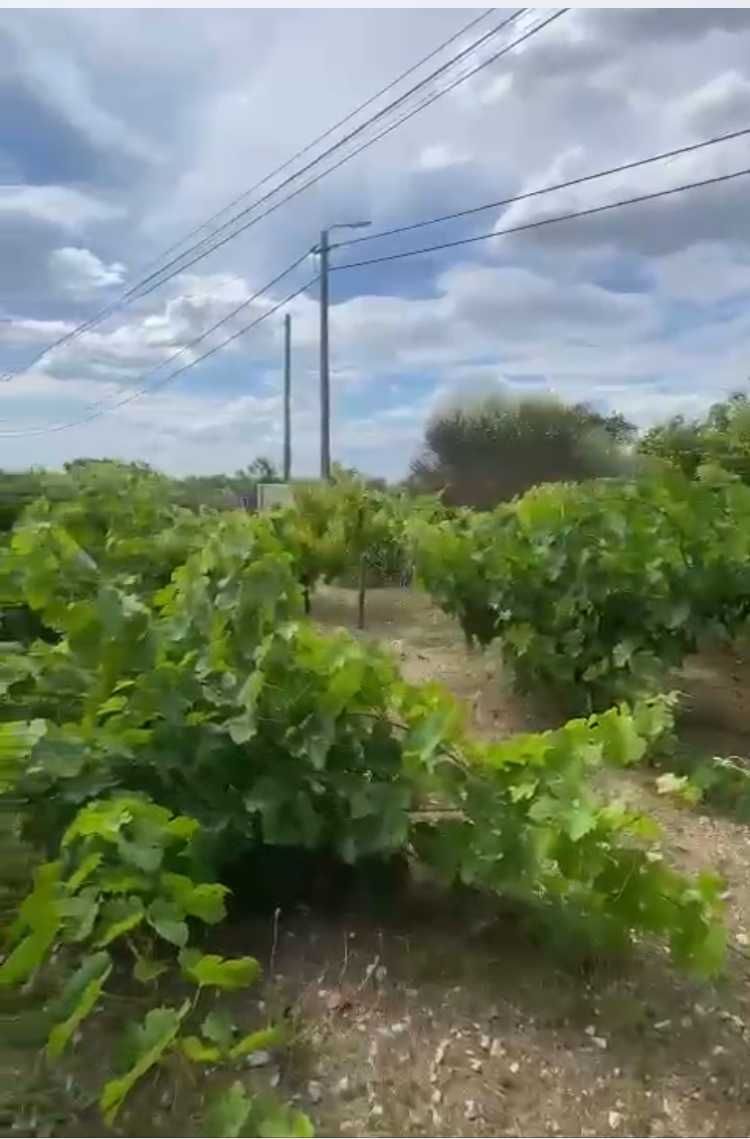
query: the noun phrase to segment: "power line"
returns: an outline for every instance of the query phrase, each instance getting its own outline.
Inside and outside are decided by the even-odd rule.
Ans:
[[[200,224],[188,232],[178,241],[164,250],[158,259],[152,260],[151,264],[177,249],[191,238],[199,233],[273,178],[281,173],[340,128],[416,71],[481,22],[494,13],[495,9],[489,8],[471,20],[439,45],[331,126],[281,164]]]
[[[119,308],[145,296],[217,249],[338,168],[368,146],[373,144],[407,119],[501,56],[568,11],[563,9],[547,18],[454,82],[431,97],[390,127],[302,186],[257,217],[250,220],[217,241],[213,240],[244,216],[302,175],[432,81],[441,73],[462,59],[523,14],[526,9],[521,8],[400,96],[271,190],[220,227],[213,234],[185,250],[178,256],[125,291],[120,298],[43,349],[25,365],[24,371],[30,369],[51,351],[86,331]],[[6,381],[19,374],[19,370],[5,375]],[[195,256],[186,263],[184,259],[194,252]]]
[[[300,287],[279,301],[253,321],[239,329],[219,344],[212,347],[195,359],[188,362],[150,385],[145,385],[128,393],[119,400],[91,413],[77,419],[40,428],[14,432],[0,431],[0,438],[13,438],[37,436],[69,429],[85,424],[125,405],[164,386],[180,375],[206,360],[228,345],[247,333],[271,316],[281,308],[295,299],[318,281],[316,275]]]
[[[293,262],[258,290],[239,304],[227,314],[216,321],[193,339],[181,347],[170,356],[161,361],[153,368],[139,377],[141,381],[149,378],[172,363],[186,352],[194,348],[220,327],[227,323],[292,272],[310,256],[307,250],[303,255]],[[110,400],[100,400],[90,405],[89,410],[108,406]]]
[[[397,128],[403,123],[488,65],[565,13],[568,9],[562,9],[527,31],[491,57],[457,78],[447,87],[441,89],[409,111],[352,151],[293,191],[280,201],[270,206],[262,213],[246,222],[214,243],[209,249],[199,250],[191,260],[180,265],[173,274],[151,284],[149,288],[139,293],[136,299],[140,299],[159,287],[178,272],[183,272],[202,259],[266,217],[314,185]]]
[[[664,160],[681,156],[750,134],[750,127],[748,127],[633,161],[581,176],[562,182],[539,188],[452,213],[418,221],[410,224],[333,243],[329,246],[331,250],[389,237],[444,222],[463,218],[482,212],[576,186],[616,174],[625,172]]]
[[[143,280],[130,291],[133,292],[145,285],[149,285],[153,280],[174,267],[191,254],[196,254],[187,264],[180,264],[176,272],[183,272],[193,264],[224,244],[231,238],[235,237],[247,227],[235,230],[229,237],[222,238],[210,246],[211,241],[220,237],[221,233],[233,226],[245,216],[266,202],[310,170],[336,151],[356,137],[362,132],[395,109],[448,68],[453,66],[466,55],[480,47],[487,41],[524,13],[525,8],[519,8],[513,13],[472,43],[439,67],[397,98],[370,117],[343,137],[335,142],[315,158],[290,175],[276,186],[268,191],[227,221],[223,223],[208,236],[198,241],[195,245],[191,246]],[[266,211],[257,219],[253,219],[250,225],[258,221],[272,211]],[[139,297],[146,294],[138,292]],[[308,187],[314,182],[307,182]],[[332,169],[338,169],[335,165]]]
[[[750,167],[731,173],[625,199],[610,203],[537,220],[470,237],[354,262],[331,266],[331,271],[339,271],[387,262],[470,244],[502,236],[539,228],[560,222],[591,216],[615,209],[665,197],[690,190],[726,182],[736,178],[750,174]]]
[[[551,217],[468,238],[390,255],[332,267],[337,271],[385,262],[476,242],[578,218],[591,216],[614,209],[662,198],[693,189],[719,184],[750,174],[750,167],[731,173],[625,199],[619,201]],[[172,372],[154,384],[129,393],[120,400],[77,420],[36,429],[16,432],[0,432],[0,437],[24,437],[68,429],[90,421],[160,387],[214,354],[253,328],[262,321],[305,291],[319,280],[317,275],[268,310],[258,318],[200,356]],[[181,354],[229,319],[234,313],[224,318],[179,351],[176,355]],[[301,263],[300,259],[273,280],[278,280]],[[245,307],[264,290],[260,290],[258,294],[244,302],[239,308]]]
[[[493,13],[495,9],[486,9],[416,63],[402,73],[293,155],[245,191],[167,248],[145,265],[141,272],[145,272],[223,215],[249,195],[283,171],[318,144],[442,51]],[[45,349],[25,365],[24,371],[32,367],[48,353],[69,339],[94,326],[126,304],[132,290],[123,291],[120,297],[98,310],[93,316],[48,345]],[[1,378],[6,382],[19,374],[20,370],[6,374]]]
[[[526,8],[519,8],[461,51],[452,57],[411,88],[399,96],[336,142],[254,202],[217,228],[214,233],[186,250],[176,258],[143,280],[141,284],[146,285],[156,276],[173,267],[176,263],[205,245],[249,213],[339,149],[362,133],[365,129],[395,110],[412,96],[462,59],[502,31],[525,12]],[[210,252],[218,246],[211,246]]]

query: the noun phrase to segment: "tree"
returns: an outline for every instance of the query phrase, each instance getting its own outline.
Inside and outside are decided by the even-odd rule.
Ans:
[[[254,476],[258,481],[265,482],[275,482],[279,480],[279,475],[272,461],[263,456],[258,456],[248,468],[248,474]],[[239,476],[243,472],[238,472]]]
[[[444,503],[451,506],[463,505],[486,509],[525,491],[537,483],[578,480],[590,477],[625,473],[630,461],[625,444],[631,440],[636,429],[620,415],[602,416],[584,404],[569,406],[552,397],[533,397],[516,400],[503,394],[492,394],[464,407],[456,407],[438,412],[427,425],[424,452],[412,463],[409,485],[412,490],[433,492],[442,490]]]

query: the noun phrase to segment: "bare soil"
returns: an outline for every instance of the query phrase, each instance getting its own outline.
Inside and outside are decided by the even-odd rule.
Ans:
[[[350,902],[331,914],[299,905],[277,915],[236,921],[221,931],[218,951],[255,954],[266,964],[266,987],[233,998],[236,1021],[252,1026],[270,1010],[288,1013],[295,1026],[295,1043],[261,1069],[241,1074],[248,1085],[270,1083],[311,1115],[318,1135],[331,1136],[603,1136],[747,1136],[750,1132],[750,948],[750,852],[747,828],[715,812],[681,807],[655,791],[656,772],[644,769],[619,775],[614,790],[651,811],[664,826],[663,851],[688,870],[716,867],[726,876],[728,919],[734,944],[726,977],[716,984],[696,983],[676,973],[663,953],[644,949],[619,962],[583,963],[533,935],[518,912],[494,913],[471,897],[418,886],[399,893],[384,910]],[[369,592],[365,637],[389,646],[410,680],[437,679],[468,705],[475,730],[495,736],[559,724],[564,713],[551,699],[521,700],[510,691],[497,656],[467,651],[458,627],[415,591],[393,588]],[[714,650],[690,661],[676,681],[685,694],[680,731],[687,742],[712,754],[750,755],[748,705],[750,657]],[[137,1094],[121,1121],[121,1134],[190,1136],[199,1133],[198,1112],[207,1092],[228,1082],[219,1072],[196,1084],[186,1071],[168,1071]],[[313,600],[313,618],[324,627],[356,625],[356,592],[326,587]],[[95,1109],[83,1108],[64,1125],[43,1123],[30,1134],[101,1135]],[[21,1079],[17,1053],[5,1076]],[[107,1042],[104,1022],[95,1052]]]

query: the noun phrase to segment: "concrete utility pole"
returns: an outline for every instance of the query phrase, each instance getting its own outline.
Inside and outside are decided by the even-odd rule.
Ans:
[[[284,432],[283,455],[283,476],[285,482],[289,482],[291,475],[292,452],[291,447],[291,315],[287,313],[284,320]]]
[[[320,414],[321,436],[320,452],[321,460],[321,479],[330,481],[331,473],[330,383],[328,308],[329,304],[329,291],[328,282],[329,264],[328,257],[330,248],[329,235],[333,229],[348,228],[364,228],[370,225],[370,221],[351,223],[339,223],[321,230],[320,243],[316,250],[320,257]]]
[[[321,436],[320,449],[321,479],[329,481],[331,472],[330,439],[330,385],[329,352],[328,307],[329,302],[328,273],[329,229],[321,229],[319,251],[320,258],[320,428]]]

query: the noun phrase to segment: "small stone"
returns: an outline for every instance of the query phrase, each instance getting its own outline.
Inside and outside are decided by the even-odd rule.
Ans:
[[[269,1051],[260,1050],[247,1056],[246,1061],[246,1065],[251,1068],[256,1068],[265,1066],[269,1064],[271,1060],[271,1055]]]
[[[344,1095],[348,1094],[351,1088],[351,1082],[348,1075],[344,1075],[335,1084],[334,1089],[337,1095]]]
[[[596,1033],[596,1029],[595,1025],[588,1025],[584,1030],[586,1035],[593,1037]]]
[[[746,947],[750,944],[750,939],[746,933],[741,932],[736,934],[736,940],[739,945]]]
[[[726,1054],[727,1050],[723,1045],[717,1044],[712,1049],[712,1054],[715,1056],[720,1056]]]
[[[654,1023],[653,1028],[658,1031],[663,1031],[671,1028],[671,1023],[672,1023],[670,1019],[666,1019]]]
[[[390,1029],[390,1033],[395,1036],[399,1036],[404,1034],[408,1031],[408,1026],[406,1022],[402,1021],[391,1024]]]
[[[280,1080],[280,1072],[277,1068],[270,1076],[269,1083],[272,1088],[276,1088],[279,1084]]]
[[[592,1041],[598,1048],[602,1050],[606,1050],[608,1046],[608,1042],[606,1038],[598,1036],[592,1037]]]
[[[307,1088],[309,1098],[313,1104],[317,1104],[321,1102],[322,1096],[322,1085],[317,1081],[309,1081]]]
[[[518,1073],[520,1069],[520,1065],[518,1061],[513,1061],[509,1066],[509,1071],[514,1075]]]
[[[476,1101],[472,1099],[467,1099],[465,1102],[465,1108],[464,1115],[467,1121],[472,1121],[477,1119],[479,1115],[479,1110]]]
[[[490,1047],[490,1056],[494,1058],[504,1057],[505,1053],[505,1049],[499,1038],[493,1038]]]
[[[374,969],[374,975],[375,979],[379,984],[383,983],[387,976],[387,967],[381,964]]]
[[[618,1111],[610,1110],[608,1113],[608,1122],[610,1129],[614,1130],[621,1125],[623,1118],[622,1114]]]
[[[488,1052],[491,1046],[491,1038],[486,1034],[482,1034],[480,1038],[480,1047],[483,1051]]]
[[[369,1116],[378,1118],[382,1117],[384,1113],[382,1105],[376,1102],[371,1105],[369,1115]]]
[[[435,1106],[439,1106],[442,1102],[443,1096],[443,1092],[438,1088],[434,1088],[431,1094],[431,1103]]]
[[[482,1073],[482,1060],[475,1058],[469,1059],[469,1066],[473,1072],[478,1073]]]

